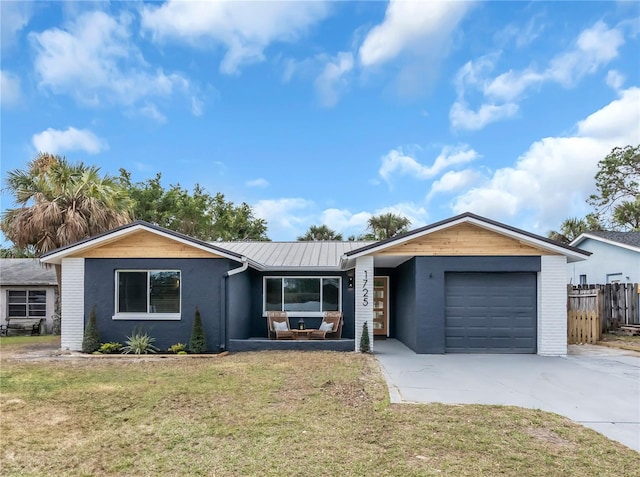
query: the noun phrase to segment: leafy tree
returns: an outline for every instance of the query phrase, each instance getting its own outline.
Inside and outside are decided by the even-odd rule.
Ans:
[[[92,307],[84,332],[82,344],[82,351],[85,353],[92,353],[100,348],[101,345],[99,335],[97,324],[95,307]]]
[[[170,185],[167,190],[162,186],[160,173],[144,182],[132,183],[130,173],[124,169],[120,169],[120,181],[128,191],[134,202],[133,216],[137,219],[146,221],[205,241],[228,240],[269,240],[266,234],[267,228],[266,221],[255,217],[250,206],[244,202],[238,206],[229,201],[219,192],[213,197],[197,183],[191,193],[178,184]]]
[[[383,240],[407,232],[411,222],[409,219],[400,215],[392,213],[373,215],[368,222],[368,227],[369,233],[365,234],[362,238],[366,240]]]
[[[574,218],[565,219],[560,226],[560,231],[551,231],[548,233],[548,237],[554,240],[564,243],[570,243],[583,233],[590,231],[598,231],[603,229],[597,218],[594,214],[588,214],[584,219]]]
[[[304,235],[297,237],[297,241],[328,241],[332,240],[337,241],[343,241],[343,237],[342,234],[336,232],[324,224],[319,226],[314,225],[310,226],[306,233]]]
[[[617,146],[602,160],[598,164],[599,169],[595,177],[598,193],[590,196],[587,202],[595,207],[597,213],[603,221],[610,222],[613,228],[632,229],[637,230],[640,223],[640,145],[634,146],[629,145],[622,148]]]
[[[23,249],[13,245],[14,246],[0,248],[0,258],[35,258],[36,256],[34,249],[31,246]]]
[[[130,222],[130,214],[131,201],[125,190],[120,186],[119,181],[107,175],[101,176],[98,167],[85,165],[81,162],[73,164],[62,157],[41,152],[36,158],[28,163],[26,170],[13,170],[8,173],[5,190],[12,194],[19,207],[3,212],[0,222],[0,228],[6,237],[13,242],[17,249],[32,249],[36,256],[89,237]],[[59,266],[55,267],[60,285],[60,273]]]
[[[191,352],[196,354],[203,353],[207,349],[206,341],[206,337],[200,314],[198,307],[196,307],[195,312],[195,316],[189,344],[189,348]]]

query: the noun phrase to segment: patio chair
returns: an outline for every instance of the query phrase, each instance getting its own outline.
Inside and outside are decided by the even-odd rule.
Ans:
[[[321,340],[328,339],[341,339],[341,337],[343,322],[342,312],[338,311],[329,311],[324,313],[323,320],[318,330],[312,330],[309,335],[309,339],[317,339]]]
[[[280,311],[268,311],[267,315],[268,335],[270,339],[294,339],[294,334],[291,330],[287,313]]]

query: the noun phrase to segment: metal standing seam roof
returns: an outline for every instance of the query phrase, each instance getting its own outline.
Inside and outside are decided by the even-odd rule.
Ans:
[[[57,286],[57,281],[56,274],[54,268],[47,268],[37,259],[25,258],[27,259],[0,259],[0,285],[5,286]]]
[[[216,246],[242,255],[268,268],[291,269],[328,269],[332,268],[339,269],[341,256],[346,252],[361,248],[374,242],[366,241],[313,241],[275,242],[241,241],[237,242],[214,242]]]

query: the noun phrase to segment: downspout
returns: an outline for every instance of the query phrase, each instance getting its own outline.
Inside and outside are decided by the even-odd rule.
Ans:
[[[228,271],[223,275],[221,283],[221,310],[219,327],[220,331],[220,351],[225,351],[228,346],[228,336],[227,331],[229,323],[228,308],[228,277],[241,273],[247,270],[249,264],[247,258],[243,256],[241,259],[243,264],[239,267]]]

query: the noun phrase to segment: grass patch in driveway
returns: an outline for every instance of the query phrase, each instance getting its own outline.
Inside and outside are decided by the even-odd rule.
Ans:
[[[621,348],[640,352],[640,336],[632,336],[620,334],[604,333],[599,343],[603,343],[606,345],[614,345]]]
[[[125,358],[105,361],[81,358],[36,362],[3,359],[0,375],[0,432],[3,437],[0,475],[75,475],[306,476],[444,476],[559,476],[640,476],[640,454],[555,414],[513,407],[388,404],[387,390],[374,357],[350,353],[316,352],[257,352],[200,360]]]

